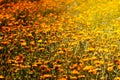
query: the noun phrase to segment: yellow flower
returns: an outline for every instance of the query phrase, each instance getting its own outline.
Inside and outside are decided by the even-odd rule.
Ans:
[[[120,77],[115,77],[114,80],[120,80]]]
[[[32,37],[32,34],[30,33],[26,36]]]
[[[26,46],[28,44],[25,42],[21,42],[21,46]]]
[[[94,56],[89,59],[93,60],[97,60],[97,57]]]
[[[77,80],[77,77],[75,76],[70,76],[70,80]]]
[[[91,47],[87,49],[87,52],[91,52],[95,51],[95,49]]]
[[[104,52],[108,53],[110,51],[107,49],[103,49]]]
[[[40,43],[42,42],[42,41],[41,39],[36,42]]]
[[[84,62],[86,62],[90,60],[89,58],[82,59]]]
[[[87,71],[94,68],[92,67],[94,66],[86,66],[82,69],[86,71]]]
[[[113,71],[113,66],[111,66],[106,69],[110,72]]]
[[[102,61],[97,60],[93,62],[95,63],[93,64],[96,64],[101,65],[105,63]]]

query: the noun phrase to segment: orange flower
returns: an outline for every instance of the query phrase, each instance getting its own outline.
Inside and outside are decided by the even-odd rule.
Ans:
[[[73,64],[70,68],[70,69],[74,69],[75,68],[78,66],[76,62],[75,64]]]
[[[45,51],[45,48],[39,48],[39,51]]]
[[[37,63],[35,63],[31,66],[36,67],[38,66]]]
[[[0,79],[3,79],[5,77],[2,75],[0,75]]]
[[[25,56],[24,58],[23,54],[19,54],[18,56],[15,56],[15,62],[18,63],[23,63]]]
[[[10,43],[6,41],[7,42],[1,42],[1,44],[8,45]]]
[[[26,46],[28,44],[25,42],[21,42],[21,46]]]
[[[16,61],[17,60],[20,60],[20,56],[15,56]]]
[[[81,70],[81,66],[78,66],[77,69],[78,71]]]
[[[65,78],[59,78],[61,79],[57,79],[60,80],[68,80]]]
[[[56,62],[58,64],[62,62],[60,59],[57,59]]]
[[[44,74],[43,77],[45,78],[49,78],[53,76],[50,74]]]
[[[20,67],[23,68],[29,68],[32,67],[28,65],[28,66],[21,65]]]
[[[54,65],[55,69],[61,68],[61,65]]]
[[[42,63],[41,59],[40,61],[39,59],[36,63],[39,65],[43,64]]]
[[[64,51],[58,51],[57,54],[64,54]]]
[[[63,72],[64,70],[61,68],[58,69],[59,72]]]
[[[40,76],[40,80],[46,79],[47,78],[51,78],[53,76],[50,74],[45,74],[42,76]]]
[[[44,69],[49,68],[45,65],[41,65],[40,68],[40,69]]]
[[[27,36],[31,38],[33,38],[32,34],[30,33],[25,36]]]
[[[30,45],[34,46],[36,44],[34,43],[36,42],[32,41],[31,40]]]
[[[78,74],[80,73],[76,70],[74,70],[70,73],[74,74]]]
[[[7,63],[11,63],[15,61],[14,60],[8,59]]]

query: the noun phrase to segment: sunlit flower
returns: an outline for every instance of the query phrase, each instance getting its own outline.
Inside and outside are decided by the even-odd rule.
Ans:
[[[38,60],[37,59],[36,64],[41,65],[42,63],[42,61],[41,60]]]
[[[85,78],[85,75],[79,75],[78,78]]]
[[[36,67],[38,66],[37,63],[35,63],[31,66]]]
[[[7,41],[3,42],[1,42],[1,44],[8,45],[10,43]]]
[[[90,60],[90,58],[86,58],[82,59],[82,61],[86,62]]]
[[[76,70],[74,70],[70,73],[73,74],[78,74],[80,73]]]
[[[91,47],[87,49],[87,52],[94,52],[95,50],[96,49]]]
[[[106,69],[110,72],[113,71],[113,66],[111,66]]]
[[[0,79],[6,78],[2,75],[0,75]]]
[[[64,54],[66,52],[62,51],[58,51],[57,54]]]
[[[75,64],[71,64],[73,65],[69,68],[73,69],[77,67],[78,66],[77,63]]]
[[[57,79],[60,80],[68,80],[65,78],[59,78],[61,79]]]
[[[49,78],[53,76],[49,74],[48,74],[44,74],[43,77],[45,78]]]
[[[8,59],[7,63],[11,63],[15,61],[14,60]]]
[[[42,41],[41,39],[36,42],[40,43],[42,42]]]
[[[21,46],[26,46],[28,44],[25,42],[21,42]]]
[[[120,77],[115,77],[114,80],[120,80]]]
[[[40,69],[45,72],[49,72],[50,69],[46,66],[48,65],[42,65],[41,64]]]
[[[41,51],[45,51],[45,48],[40,48],[37,50]]]
[[[35,44],[35,42],[34,41],[30,41],[30,45],[34,46]]]
[[[33,37],[31,33],[30,33],[26,35],[29,37]]]
[[[15,76],[20,76],[21,69],[27,70],[30,75],[33,76],[40,75],[40,80],[66,80],[71,79],[69,80],[87,79],[99,78],[103,80],[110,76],[116,80],[120,80],[120,77],[115,76],[112,72],[116,69],[115,73],[119,73],[120,68],[119,53],[120,32],[119,28],[120,24],[119,10],[120,2],[116,0],[0,0],[0,58],[1,64],[0,70],[4,70],[4,72],[1,72],[0,79],[6,79],[10,78],[9,72],[13,76],[10,77],[14,80]],[[8,72],[8,75],[5,76],[1,74]],[[26,80],[29,76],[29,75],[25,75]],[[15,73],[10,72],[12,68]],[[109,74],[106,72],[110,72],[109,76],[103,76]],[[34,71],[37,73],[33,74],[33,72]],[[108,67],[104,67],[105,64]],[[20,80],[23,77],[19,77]],[[8,64],[7,66],[6,68],[6,64]],[[7,72],[6,70],[7,67]]]
[[[60,72],[60,73],[64,71],[62,68],[58,68],[58,72]]]
[[[77,66],[77,69],[78,71],[82,69],[82,66]]]
[[[86,66],[82,69],[87,71],[94,68],[93,67],[93,66]]]
[[[95,60],[94,63],[96,65],[100,65],[104,64],[104,61],[100,60],[102,61]]]
[[[93,74],[96,75],[97,73],[96,69],[90,69],[88,72]]]
[[[77,77],[75,76],[70,76],[70,79],[73,80],[77,80]]]
[[[97,57],[94,56],[89,59],[93,60],[97,60]]]

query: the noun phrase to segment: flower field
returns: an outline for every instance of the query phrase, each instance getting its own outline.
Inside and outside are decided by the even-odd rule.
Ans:
[[[0,80],[120,80],[120,0],[0,0]]]

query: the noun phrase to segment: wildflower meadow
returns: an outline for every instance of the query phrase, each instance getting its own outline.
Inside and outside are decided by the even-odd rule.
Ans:
[[[0,0],[0,80],[120,80],[120,0]]]

